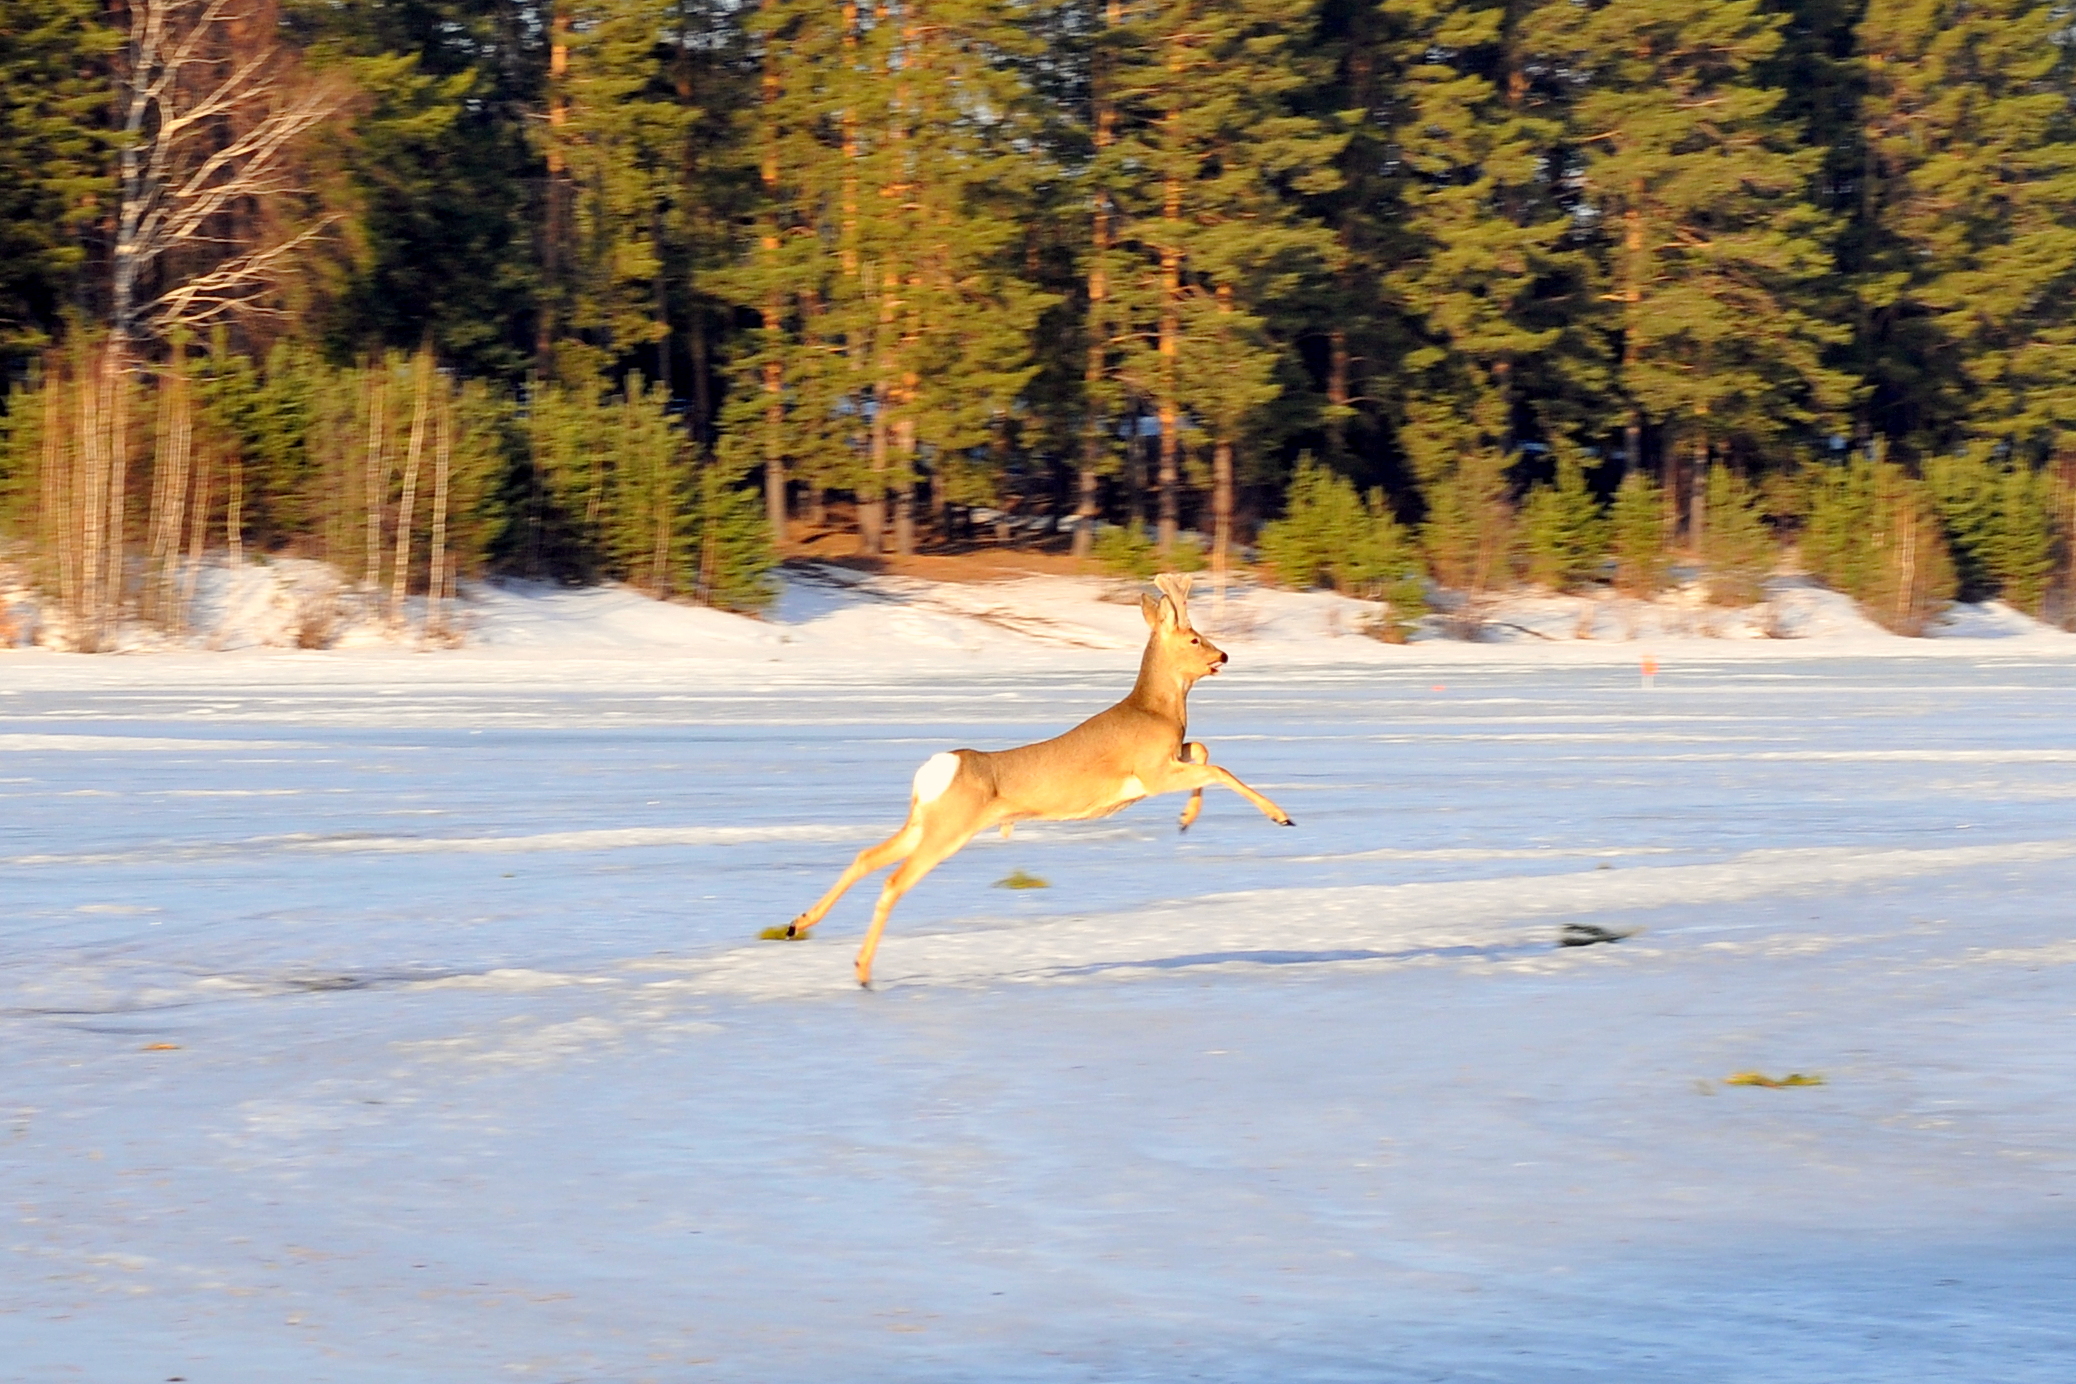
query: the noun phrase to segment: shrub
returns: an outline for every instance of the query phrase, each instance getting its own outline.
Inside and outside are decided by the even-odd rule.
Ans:
[[[1616,561],[1615,586],[1625,594],[1649,598],[1666,586],[1669,565],[1665,534],[1663,494],[1654,480],[1637,469],[1626,474],[1617,490],[1609,515],[1611,553]]]
[[[1555,481],[1533,487],[1523,502],[1518,520],[1527,578],[1556,592],[1580,586],[1597,576],[1606,558],[1609,539],[1608,523],[1585,481],[1583,468],[1574,456],[1560,454]]]
[[[1418,561],[1405,532],[1390,511],[1380,488],[1361,497],[1350,480],[1308,456],[1301,456],[1288,489],[1285,517],[1263,526],[1259,551],[1281,584],[1300,589],[1324,585],[1351,596],[1382,601],[1387,609],[1375,632],[1396,643],[1427,609]]]
[[[1202,544],[1192,538],[1181,537],[1166,556],[1161,553],[1157,544],[1146,532],[1143,523],[1135,522],[1126,526],[1104,524],[1094,541],[1090,554],[1102,570],[1110,575],[1144,580],[1161,571],[1193,572],[1205,569],[1207,560]]]
[[[1441,471],[1426,488],[1428,512],[1420,538],[1433,574],[1442,585],[1474,595],[1506,579],[1513,517],[1507,498],[1506,459],[1495,450],[1483,448],[1463,453],[1454,464]]]
[[[2055,506],[2051,476],[2022,465],[1994,466],[1977,454],[1933,458],[1924,468],[1924,481],[1950,545],[1962,599],[1976,600],[1999,594],[2016,607],[2040,614],[2055,566]]]
[[[1776,544],[1761,511],[1762,503],[1759,493],[1743,476],[1725,466],[1712,467],[1707,480],[1705,513],[1702,517],[1699,547],[1708,598],[1714,604],[1733,607],[1750,605],[1764,597],[1764,581],[1778,560]]]
[[[1811,487],[1810,508],[1803,534],[1803,556],[1811,571],[1830,586],[1853,597],[1873,620],[1898,633],[1918,636],[1952,598],[1957,588],[1955,569],[1930,488],[1893,464],[1861,458],[1842,466],[1822,466]]]

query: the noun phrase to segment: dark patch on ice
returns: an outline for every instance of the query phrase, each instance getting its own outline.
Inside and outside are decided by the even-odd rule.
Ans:
[[[1611,929],[1594,924],[1578,923],[1568,923],[1563,926],[1556,944],[1559,948],[1570,947],[1581,947],[1604,943],[1614,943],[1635,935],[1638,929]]]

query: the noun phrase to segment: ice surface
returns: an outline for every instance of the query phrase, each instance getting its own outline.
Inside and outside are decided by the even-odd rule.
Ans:
[[[903,901],[868,995],[848,982],[869,883],[804,945],[750,940],[810,902],[859,846],[898,822],[915,765],[947,745],[999,746],[1054,732],[1119,696],[1137,662],[1138,612],[1075,589],[852,590],[804,581],[763,625],[652,604],[591,624],[604,593],[488,592],[471,649],[0,658],[0,1379],[29,1381],[926,1380],[2066,1381],[2076,1374],[2076,640],[2037,629],[2004,638],[1660,641],[1657,687],[1640,686],[1637,642],[1390,647],[1332,633],[1330,597],[1234,602],[1233,670],[1198,688],[1191,734],[1298,819],[1284,832],[1228,794],[1178,837],[1180,799],[976,841]],[[1822,1074],[1824,1086],[1774,1090],[1723,1085],[1741,1070]],[[1640,932],[1609,945],[1557,947],[1566,923]],[[992,889],[1019,868],[1052,889]]]

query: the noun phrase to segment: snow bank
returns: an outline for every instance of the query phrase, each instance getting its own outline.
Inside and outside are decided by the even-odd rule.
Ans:
[[[446,613],[448,638],[425,638],[425,602],[414,597],[394,622],[385,603],[347,586],[321,563],[284,559],[234,569],[216,564],[202,573],[188,634],[128,624],[113,640],[116,652],[172,655],[203,650],[259,655],[322,649],[335,661],[443,653],[442,666],[526,667],[562,657],[602,665],[698,663],[701,677],[735,680],[801,675],[866,676],[891,669],[965,677],[978,672],[1128,665],[1144,640],[1135,583],[1092,577],[1037,576],[978,583],[942,583],[811,564],[783,570],[778,599],[761,619],[651,599],[623,586],[572,588],[513,581],[470,584]],[[1800,578],[1778,578],[1759,605],[1731,611],[1708,606],[1692,586],[1648,602],[1621,597],[1518,593],[1424,620],[1408,645],[1386,645],[1365,633],[1377,608],[1330,592],[1287,592],[1236,579],[1222,594],[1200,579],[1193,613],[1241,666],[1272,670],[1341,665],[1400,667],[1428,664],[1635,663],[1644,657],[1975,656],[1983,652],[2076,655],[2076,638],[1998,603],[1957,607],[1923,640],[1894,636],[1864,617],[1848,598]],[[20,589],[0,595],[15,642],[64,643],[62,630]]]

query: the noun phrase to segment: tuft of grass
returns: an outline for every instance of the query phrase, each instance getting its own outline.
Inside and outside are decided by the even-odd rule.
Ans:
[[[788,934],[788,924],[764,928],[759,935],[760,940],[798,941],[807,939],[808,934],[804,932]]]
[[[1791,1073],[1781,1078],[1773,1078],[1756,1071],[1740,1071],[1722,1079],[1724,1085],[1760,1087],[1772,1089],[1819,1086],[1826,1084],[1825,1078],[1820,1074]]]
[[[994,887],[1019,890],[1047,888],[1051,887],[1048,881],[1019,869],[995,883]]]

